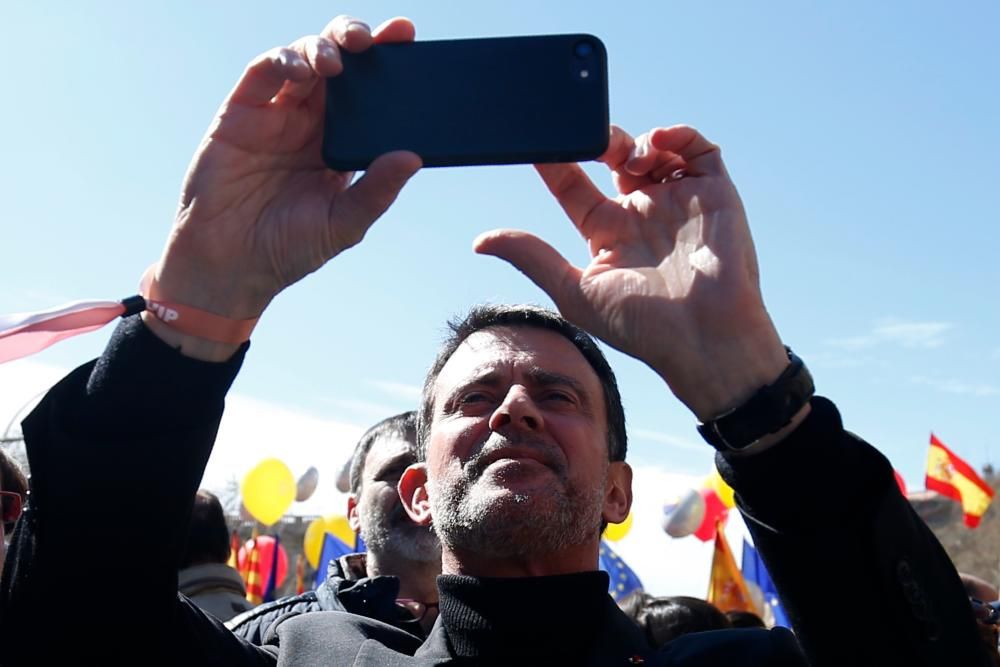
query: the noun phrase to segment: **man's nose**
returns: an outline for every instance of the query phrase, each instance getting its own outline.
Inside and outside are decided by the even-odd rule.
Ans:
[[[496,431],[510,427],[532,431],[541,430],[544,426],[543,418],[537,406],[525,388],[519,385],[514,385],[508,391],[504,399],[491,416],[489,423],[491,430]]]

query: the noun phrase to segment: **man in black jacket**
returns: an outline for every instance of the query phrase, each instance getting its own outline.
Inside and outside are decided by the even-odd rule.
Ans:
[[[376,159],[361,180],[325,170],[319,156],[326,79],[343,70],[338,50],[413,39],[413,24],[397,18],[374,30],[342,16],[323,32],[253,60],[224,104],[189,169],[175,225],[154,276],[157,308],[122,324],[102,357],[59,382],[23,425],[34,475],[29,508],[17,530],[0,592],[0,639],[15,663],[46,664],[71,649],[77,662],[387,665],[425,664],[800,665],[805,661],[788,631],[737,630],[685,635],[656,652],[611,601],[597,563],[600,526],[627,516],[632,488],[610,375],[590,338],[554,314],[534,309],[485,309],[459,325],[425,384],[420,442],[426,462],[408,468],[399,483],[400,496],[414,521],[435,524],[442,539],[439,619],[426,642],[374,620],[343,613],[302,614],[277,625],[272,644],[262,648],[244,642],[176,595],[176,554],[116,528],[156,520],[158,545],[178,543],[214,438],[224,397],[247,351],[239,342],[275,295],[360,240],[421,164],[413,153],[393,152]],[[567,319],[650,367],[695,416],[739,502],[812,665],[985,664],[967,597],[946,555],[900,494],[884,456],[843,429],[834,404],[815,396],[803,364],[786,350],[762,303],[755,254],[743,207],[715,146],[690,127],[674,126],[633,137],[614,127],[604,156],[620,194],[609,200],[577,165],[539,165],[539,174],[590,247],[590,265],[576,268],[543,240],[504,229],[479,236],[474,249],[509,261],[544,290]],[[117,600],[90,595],[81,614],[52,614],[52,601],[78,587],[81,570],[98,580],[144,576],[144,615],[121,614]],[[133,501],[94,523],[92,495],[114,487]],[[812,490],[841,487],[836,501]],[[540,532],[535,543],[525,539],[528,521]],[[88,540],[102,544],[100,553],[77,548]],[[784,499],[813,496],[808,508]],[[817,577],[832,594],[816,596]]]
[[[367,553],[350,555],[330,562],[326,579],[317,589],[260,605],[235,617],[226,624],[234,633],[257,645],[267,642],[269,626],[285,616],[315,611],[345,611],[378,619],[424,639],[437,616],[436,578],[440,571],[440,545],[431,528],[414,524],[403,509],[396,488],[403,471],[416,461],[416,413],[411,411],[386,418],[366,431],[355,446],[350,468],[350,495],[348,501],[348,519],[353,529],[363,537]]]

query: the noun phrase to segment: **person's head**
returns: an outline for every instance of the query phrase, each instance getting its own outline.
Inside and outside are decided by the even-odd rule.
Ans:
[[[6,538],[12,533],[27,495],[28,486],[26,477],[16,462],[0,449],[0,491],[4,492],[4,496],[0,497],[0,504],[3,520],[0,524],[0,572],[2,570],[6,552]]]
[[[436,396],[435,383],[445,365],[465,340],[474,333],[496,327],[530,327],[552,331],[565,338],[575,346],[597,376],[603,391],[603,400],[607,418],[608,461],[625,461],[627,442],[624,411],[615,375],[602,351],[592,337],[551,310],[529,305],[485,304],[473,307],[466,316],[449,322],[450,335],[444,341],[434,363],[425,377],[419,414],[417,439],[421,460],[426,459],[426,449],[430,434]]]
[[[417,436],[423,463],[408,470],[399,489],[415,521],[432,522],[443,544],[450,549],[503,557],[548,553],[583,545],[596,548],[603,525],[624,520],[631,502],[631,471],[624,462],[626,443],[624,414],[614,374],[592,337],[551,311],[532,306],[476,306],[464,320],[450,323],[451,333],[425,379]]]
[[[682,635],[689,633],[723,629],[733,627],[726,615],[712,604],[702,599],[684,596],[649,597],[635,619],[643,630],[652,646],[657,648]]]
[[[440,545],[436,537],[428,527],[415,525],[402,507],[396,485],[404,470],[416,461],[416,412],[409,411],[383,420],[364,433],[356,446],[350,465],[350,494],[348,502],[348,519],[353,529],[361,535],[369,552],[377,557],[391,555],[412,561],[429,562],[440,559]]]
[[[226,563],[229,559],[231,548],[229,531],[221,503],[213,493],[205,490],[198,490],[196,495],[185,549],[182,553],[178,568],[183,569],[196,565],[212,563]]]

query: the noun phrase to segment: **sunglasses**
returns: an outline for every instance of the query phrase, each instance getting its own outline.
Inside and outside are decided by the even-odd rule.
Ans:
[[[5,491],[0,491],[0,522],[7,524],[15,523],[20,516],[22,511],[22,499],[19,493]]]

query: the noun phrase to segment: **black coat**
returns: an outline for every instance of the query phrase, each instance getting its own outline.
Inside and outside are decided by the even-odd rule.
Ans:
[[[425,636],[420,626],[410,614],[396,605],[400,584],[399,580],[394,576],[356,577],[341,563],[340,559],[330,561],[326,579],[314,590],[268,602],[242,613],[226,622],[226,626],[237,635],[256,645],[261,645],[270,641],[274,633],[272,625],[292,615],[323,611],[340,611],[365,616],[394,626],[418,637],[422,640]],[[352,554],[350,558],[363,558],[364,554]]]
[[[558,640],[537,656],[551,664],[574,664],[583,648],[594,651],[587,664],[644,649],[603,590],[554,608],[531,627],[505,617],[488,619],[489,627],[446,626],[448,597],[463,597],[462,587],[442,592],[442,615],[423,648],[413,637],[379,622],[334,612],[299,615],[275,626],[275,645],[259,648],[240,639],[177,593],[177,564],[194,498],[215,437],[226,393],[242,362],[242,352],[224,364],[203,363],[181,356],[132,318],[121,325],[100,360],[77,369],[54,387],[22,425],[32,471],[30,500],[16,530],[0,586],[0,659],[9,664],[80,664],[305,664],[326,658],[326,664],[411,664],[406,655],[416,650],[421,663],[463,654],[461,646],[531,649],[526,639],[562,615],[570,620],[562,654]],[[889,464],[875,449],[843,430],[836,410],[830,402],[814,398],[812,414],[784,443],[750,459],[718,462],[732,485],[802,644],[813,665],[988,665],[965,592],[942,548],[899,493]],[[792,664],[787,631],[722,631],[679,638],[645,664],[681,665]],[[120,591],[93,591],[88,582],[144,581],[133,593],[143,612],[123,611]],[[508,589],[524,586],[523,610],[533,609],[546,582],[505,580]],[[581,615],[583,607],[603,611]]]
[[[641,630],[622,613],[607,594],[607,574],[601,572],[512,580],[446,576],[439,579],[441,614],[428,639],[422,645],[390,626],[339,613],[319,613],[297,616],[276,626],[277,638],[282,648],[278,665],[352,665],[423,666],[442,664],[469,664],[497,666],[566,665],[593,667],[637,665],[655,666],[752,665],[802,667],[806,664],[792,633],[782,628],[774,630],[729,630],[685,635],[658,652],[649,647]]]

